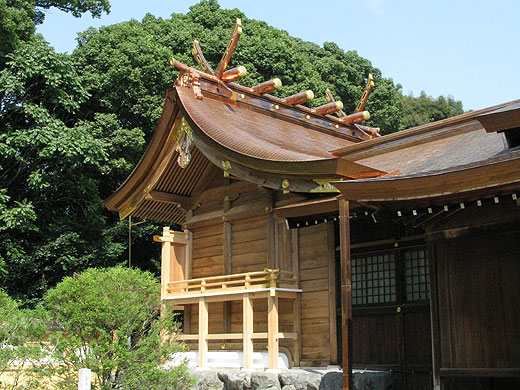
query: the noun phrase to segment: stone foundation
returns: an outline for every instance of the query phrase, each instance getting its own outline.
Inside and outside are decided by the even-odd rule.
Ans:
[[[198,383],[189,390],[342,390],[342,373],[337,371],[327,371],[291,369],[276,373],[263,371],[241,371],[219,370],[191,371],[192,375],[198,379]],[[388,371],[368,371],[354,370],[353,375],[353,390],[388,390],[392,388],[392,373]]]

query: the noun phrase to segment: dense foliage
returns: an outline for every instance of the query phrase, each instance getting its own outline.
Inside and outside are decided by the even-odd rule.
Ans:
[[[64,363],[50,368],[50,376],[52,376],[53,388],[71,389],[77,381],[77,373],[80,368],[90,368],[95,375],[96,381],[94,388],[104,390],[119,388],[130,389],[185,389],[190,382],[186,366],[182,365],[168,369],[162,368],[161,363],[165,363],[171,354],[180,350],[180,344],[161,342],[161,338],[167,334],[174,334],[176,330],[173,314],[165,304],[161,312],[160,288],[152,274],[133,269],[117,267],[101,269],[90,269],[74,277],[67,277],[54,288],[49,290],[43,299],[56,330],[52,331],[49,338],[54,359]]]
[[[63,277],[93,266],[110,266],[126,261],[128,224],[105,210],[102,200],[111,194],[127,176],[142,154],[159,118],[166,89],[172,85],[177,73],[167,63],[171,55],[189,65],[195,66],[191,53],[193,40],[198,39],[208,61],[215,66],[222,55],[237,17],[242,18],[244,32],[229,66],[245,65],[249,74],[240,82],[249,86],[278,76],[285,86],[276,94],[283,96],[311,88],[317,97],[310,105],[323,104],[326,87],[343,101],[347,112],[351,112],[361,94],[368,74],[375,75],[376,88],[367,106],[373,118],[369,124],[380,127],[386,133],[458,113],[462,108],[460,102],[441,97],[437,99],[403,96],[392,80],[382,77],[380,70],[353,51],[344,51],[333,43],[325,43],[323,47],[293,37],[260,21],[249,19],[239,10],[223,10],[215,0],[204,1],[192,7],[187,14],[173,14],[169,20],[148,15],[140,22],[135,20],[97,29],[92,28],[80,34],[77,49],[70,55],[56,53],[34,30],[34,26],[43,20],[42,8],[55,7],[76,15],[89,11],[94,17],[109,9],[108,0],[0,0],[0,286],[29,302],[37,300]],[[149,240],[157,225],[146,223],[133,228],[132,264],[157,272],[160,247]]]
[[[448,97],[440,96],[436,99],[426,95],[426,94],[423,90],[418,97],[413,97],[413,95],[403,96],[403,113],[401,121],[401,127],[405,129],[420,125],[426,123],[436,121],[453,116],[462,114],[464,111],[461,101],[456,101],[453,97],[449,96]]]

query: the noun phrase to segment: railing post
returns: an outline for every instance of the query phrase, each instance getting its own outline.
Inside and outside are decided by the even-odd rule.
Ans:
[[[253,311],[252,300],[249,293],[243,294],[243,367],[246,369],[253,369],[253,343],[252,339],[253,327]]]
[[[206,302],[204,297],[199,297],[199,323],[198,346],[198,354],[199,352],[198,360],[198,364],[199,368],[206,368],[207,364],[208,344],[208,338],[207,340],[208,332],[208,303]]]
[[[187,233],[171,231],[169,227],[163,227],[163,235],[161,236],[155,235],[153,238],[155,242],[162,242],[161,263],[161,297],[165,298],[169,295],[168,288],[168,284],[173,281],[179,281],[185,279],[186,248],[188,244]]]
[[[171,248],[172,242],[168,240],[171,236],[170,229],[169,227],[163,227],[162,245],[161,260],[161,297],[164,298],[168,295],[168,284],[171,280],[170,281],[171,269]]]

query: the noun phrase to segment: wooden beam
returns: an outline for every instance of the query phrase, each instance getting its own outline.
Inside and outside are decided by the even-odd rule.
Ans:
[[[207,366],[208,344],[208,304],[203,296],[199,300],[199,323],[198,346],[198,367],[203,368]]]
[[[353,389],[352,380],[352,362],[350,358],[352,349],[351,336],[352,314],[351,268],[350,245],[350,232],[349,209],[349,202],[345,200],[342,195],[339,199],[339,216],[340,238],[341,280],[341,295],[342,317],[342,354],[343,376],[343,390],[348,390]]]
[[[242,33],[241,19],[237,18],[236,22],[235,27],[225,51],[215,71],[215,76],[220,79],[225,70],[234,51],[240,37]]]
[[[197,62],[204,72],[214,75],[214,71],[213,70],[205,58],[200,47],[198,40],[194,40],[193,48],[192,50],[192,54]]]
[[[179,204],[183,209],[188,210],[190,209],[190,205],[191,203],[190,198],[185,196],[169,193],[157,191],[151,191],[146,195],[146,199],[147,199],[163,203],[168,203]]]
[[[279,350],[278,327],[279,323],[278,322],[278,295],[269,294],[268,299],[268,369],[278,369],[278,354]]]
[[[243,297],[243,367],[247,369],[253,369],[253,343],[252,339],[253,329],[253,306],[251,298],[249,294],[244,294]]]
[[[356,107],[354,112],[356,113],[364,110],[365,107],[369,97],[371,94],[375,86],[374,80],[372,74],[369,74],[367,78],[367,82],[359,102],[358,103]]]
[[[330,198],[307,201],[276,207],[274,210],[274,214],[276,218],[291,218],[312,215],[329,213],[333,213],[338,210],[337,197],[335,194],[334,196]]]
[[[496,368],[481,367],[477,368],[471,367],[473,368],[440,368],[440,372],[441,376],[446,377],[520,377],[520,367]]]

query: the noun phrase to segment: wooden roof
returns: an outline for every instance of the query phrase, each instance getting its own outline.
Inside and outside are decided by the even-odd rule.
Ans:
[[[182,223],[187,210],[192,209],[191,199],[203,191],[212,175],[221,174],[273,189],[303,193],[323,192],[338,193],[338,187],[349,200],[379,202],[412,199],[426,199],[494,187],[517,185],[520,181],[519,151],[510,149],[505,139],[516,141],[519,137],[510,135],[520,130],[510,130],[520,127],[520,100],[380,137],[377,129],[358,125],[370,115],[363,109],[374,85],[371,75],[354,113],[348,116],[341,111],[342,105],[327,91],[328,104],[310,109],[300,104],[314,96],[311,90],[284,98],[277,98],[267,93],[281,86],[280,80],[274,79],[251,88],[232,83],[246,72],[241,67],[224,71],[241,33],[241,21],[237,20],[230,42],[215,72],[207,63],[195,40],[193,53],[203,71],[188,67],[171,58],[171,64],[180,70],[176,84],[167,92],[162,114],[153,137],[143,157],[126,181],[105,202],[106,208],[119,212],[121,218],[131,215],[150,219]]]

